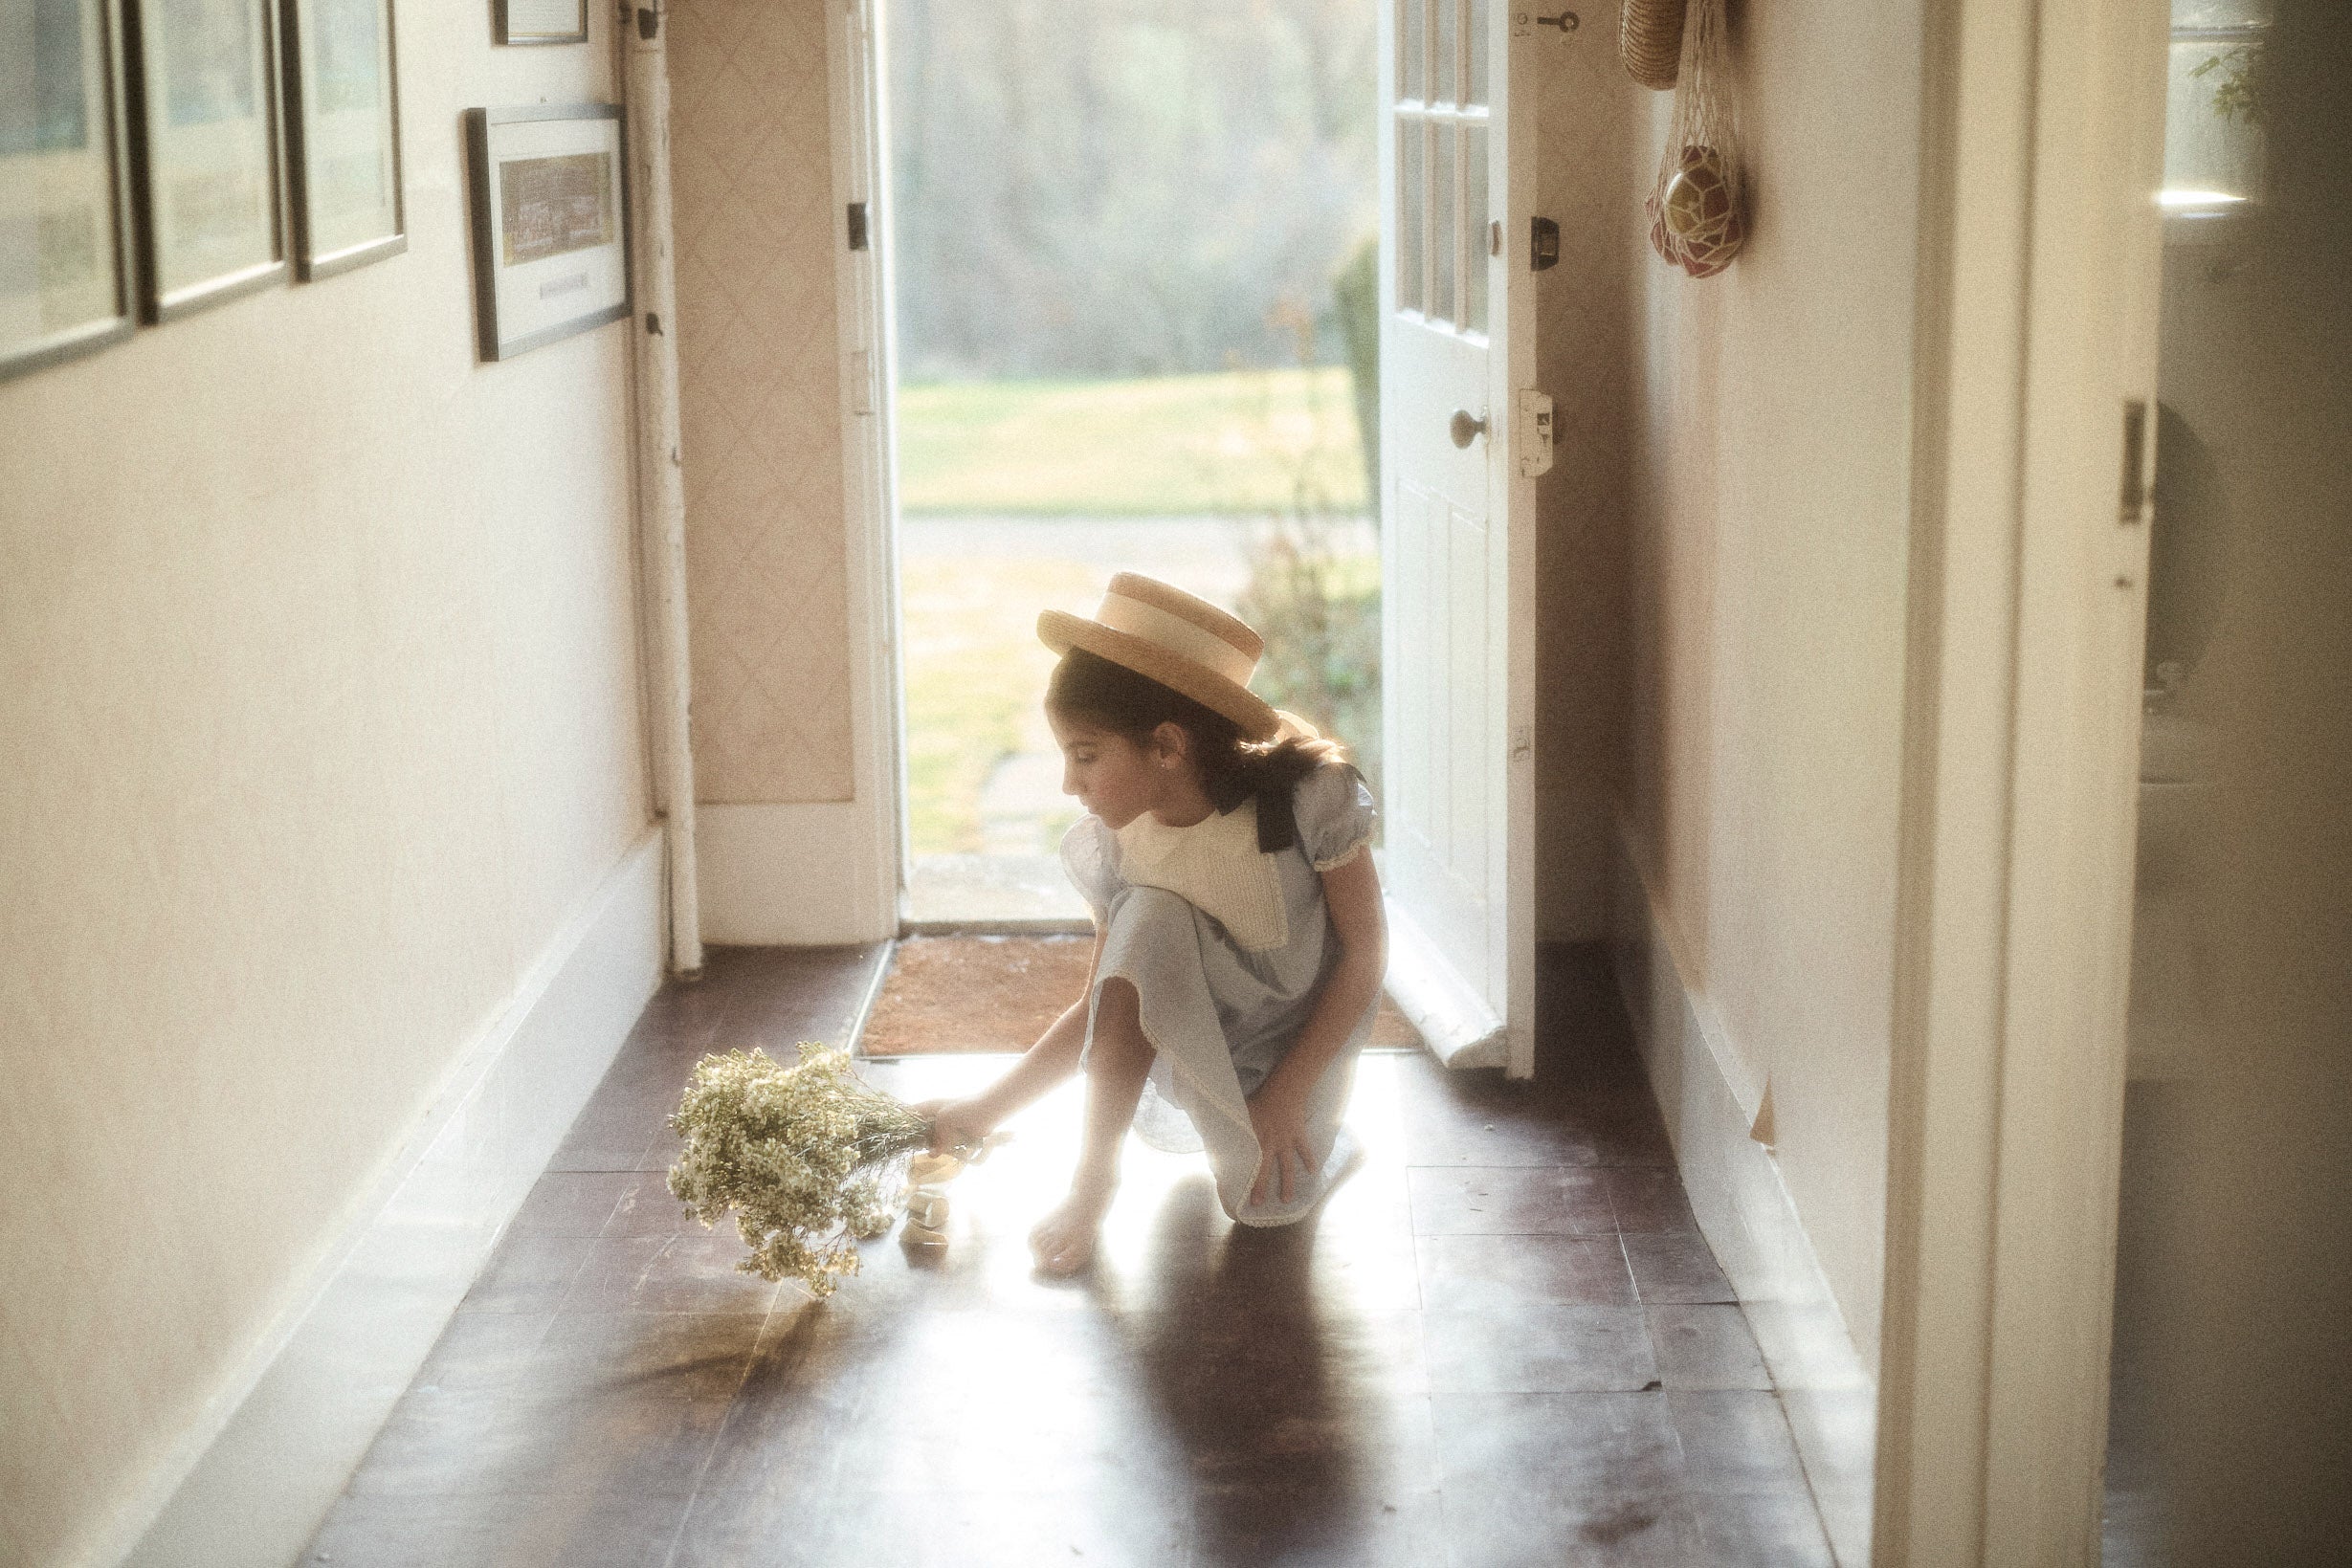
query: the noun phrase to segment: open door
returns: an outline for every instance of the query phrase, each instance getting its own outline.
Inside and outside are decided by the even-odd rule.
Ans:
[[[1533,1071],[1533,476],[1548,464],[1549,409],[1533,389],[1528,147],[1513,88],[1514,13],[1489,0],[1383,0],[1382,363],[1385,742],[1392,994],[1441,1059],[1454,1066],[1506,1066],[1514,1077]]]

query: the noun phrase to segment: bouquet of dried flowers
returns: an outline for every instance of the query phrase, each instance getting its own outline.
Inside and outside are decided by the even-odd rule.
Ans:
[[[858,1271],[855,1241],[887,1231],[904,1196],[906,1158],[929,1145],[932,1130],[929,1120],[856,1077],[846,1052],[805,1043],[797,1065],[785,1069],[758,1049],[703,1056],[670,1124],[684,1139],[685,1149],[669,1173],[669,1188],[706,1227],[734,1211],[739,1234],[752,1252],[737,1268],[770,1280],[795,1277],[819,1298],[832,1294],[839,1276]]]

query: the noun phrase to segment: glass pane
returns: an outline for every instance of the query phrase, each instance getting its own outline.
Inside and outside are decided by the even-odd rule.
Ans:
[[[2268,26],[2274,19],[2274,0],[2172,0],[2171,20],[2174,30]]]
[[[1485,105],[1489,99],[1489,33],[1490,0],[1470,0],[1468,30],[1469,85],[1466,99],[1469,104]]]
[[[1398,0],[1400,24],[1398,31],[1400,56],[1398,75],[1398,99],[1408,101],[1420,100],[1425,95],[1427,37],[1426,25],[1429,0]]]
[[[1401,310],[1420,310],[1424,302],[1424,235],[1426,220],[1425,180],[1424,175],[1425,123],[1418,119],[1401,115],[1396,120],[1398,186],[1396,234],[1397,276],[1397,307]]]
[[[1455,293],[1456,260],[1460,246],[1456,200],[1456,171],[1457,143],[1455,126],[1448,121],[1433,123],[1434,138],[1430,174],[1430,247],[1433,264],[1428,313],[1432,319],[1458,320]]]
[[[1457,100],[1458,20],[1459,0],[1434,0],[1433,33],[1434,46],[1430,97],[1432,102],[1453,102]]]
[[[1488,289],[1490,259],[1488,138],[1488,126],[1482,121],[1464,126],[1467,159],[1465,199],[1464,325],[1473,331],[1485,332],[1488,322]]]
[[[2162,203],[2166,210],[2189,217],[2217,216],[2241,204],[2262,199],[2264,183],[2264,147],[2255,85],[2261,33],[2250,30],[2222,33],[2215,38],[2175,38],[2171,44]]]

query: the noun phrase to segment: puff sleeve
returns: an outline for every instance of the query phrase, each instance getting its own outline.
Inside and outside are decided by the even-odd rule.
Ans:
[[[1378,814],[1371,793],[1355,766],[1342,762],[1330,762],[1314,771],[1297,784],[1294,799],[1300,849],[1318,872],[1332,871],[1353,859],[1369,843]]]
[[[1097,928],[1103,926],[1112,898],[1125,884],[1118,870],[1120,861],[1117,838],[1099,817],[1089,812],[1066,831],[1060,847],[1061,861],[1072,885],[1089,906]]]

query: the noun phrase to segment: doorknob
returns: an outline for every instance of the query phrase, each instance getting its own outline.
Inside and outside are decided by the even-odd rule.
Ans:
[[[1450,431],[1453,444],[1458,449],[1466,449],[1480,435],[1487,431],[1488,420],[1484,417],[1474,417],[1468,410],[1456,409],[1451,417]]]

